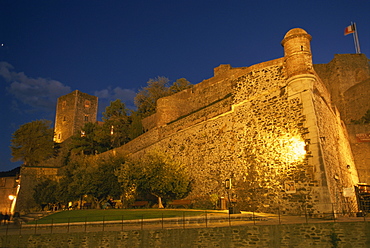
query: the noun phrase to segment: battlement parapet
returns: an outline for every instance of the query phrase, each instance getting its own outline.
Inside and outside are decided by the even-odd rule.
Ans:
[[[233,68],[229,65],[220,65],[214,69],[214,77],[204,80],[190,88],[169,96],[158,99],[156,113],[150,116],[145,118],[142,122],[145,131],[147,131],[156,127],[167,125],[182,117],[198,111],[198,110],[203,109],[215,102],[221,101],[226,96],[233,93],[233,81],[243,75],[275,65],[283,66],[284,58],[281,58],[269,61],[247,67]],[[272,87],[268,85],[265,87]]]

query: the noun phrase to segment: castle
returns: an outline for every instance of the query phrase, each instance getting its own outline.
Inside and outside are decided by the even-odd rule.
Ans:
[[[287,32],[281,44],[284,50],[284,57],[247,67],[233,68],[229,65],[221,65],[214,69],[214,77],[203,81],[191,88],[158,100],[155,114],[144,119],[142,124],[146,132],[123,146],[99,155],[103,156],[120,153],[127,153],[133,156],[140,156],[153,149],[161,150],[173,158],[188,166],[193,182],[193,188],[188,198],[197,203],[211,197],[231,197],[241,209],[268,212],[281,212],[301,215],[304,211],[319,215],[330,209],[342,212],[358,212],[358,204],[354,190],[359,183],[370,183],[370,172],[368,165],[370,154],[370,143],[358,139],[369,133],[370,126],[366,124],[355,125],[350,121],[360,119],[370,107],[368,96],[370,92],[370,68],[368,59],[362,54],[335,55],[334,59],[327,64],[313,65],[310,45],[311,37],[304,29],[295,28]],[[62,141],[69,136],[73,125],[82,121],[75,121],[66,126],[66,119],[76,115],[84,121],[86,116],[96,116],[96,99],[76,91],[64,97],[75,94],[80,104],[78,108],[68,109],[62,97],[58,100],[56,123],[56,141]],[[23,168],[21,180],[47,174],[56,174],[57,168]],[[231,180],[233,186],[230,190],[225,187],[225,183]],[[26,183],[21,183],[21,193]]]

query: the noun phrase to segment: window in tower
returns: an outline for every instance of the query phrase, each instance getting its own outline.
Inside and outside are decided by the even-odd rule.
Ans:
[[[4,177],[2,178],[0,178],[0,187],[5,187],[6,185],[6,178]]]
[[[84,121],[87,122],[89,121],[88,115],[85,115],[84,117]]]
[[[88,100],[85,100],[85,108],[89,108],[91,104],[92,103]]]

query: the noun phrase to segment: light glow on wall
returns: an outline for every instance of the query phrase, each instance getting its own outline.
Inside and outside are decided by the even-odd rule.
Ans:
[[[288,135],[286,136],[281,137],[280,142],[280,152],[279,150],[281,162],[285,162],[289,163],[302,161],[305,157],[306,153],[305,145],[306,147],[305,141],[299,136],[293,136],[289,137]]]

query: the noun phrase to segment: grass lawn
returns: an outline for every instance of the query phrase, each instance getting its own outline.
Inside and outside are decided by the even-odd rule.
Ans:
[[[63,211],[50,215],[36,221],[39,224],[60,223],[77,222],[87,222],[100,221],[121,220],[146,219],[160,218],[181,217],[185,216],[186,217],[204,215],[210,213],[224,213],[224,211],[211,210],[207,210],[171,209],[111,209],[107,210],[95,209],[91,209],[87,210],[77,210]],[[29,224],[35,224],[36,220],[28,223]]]

